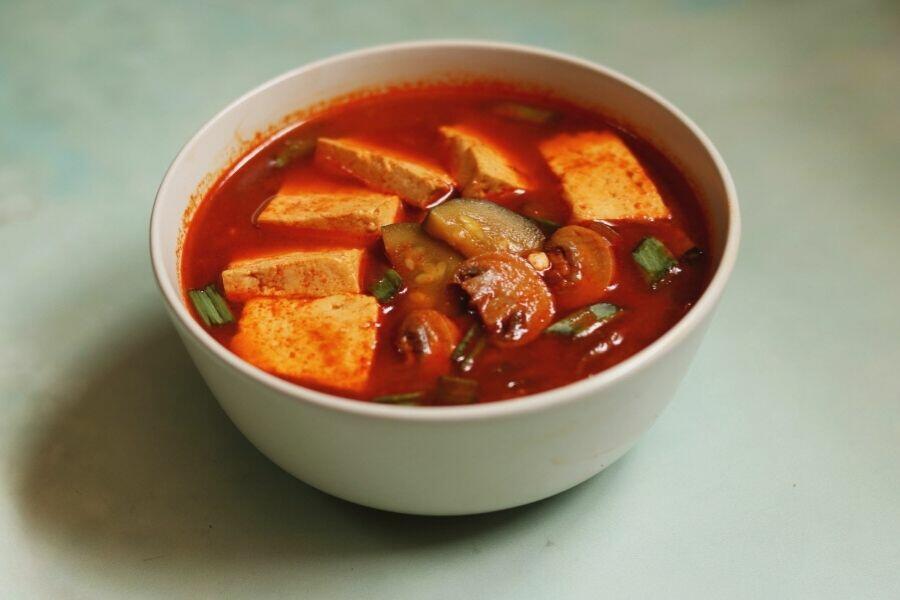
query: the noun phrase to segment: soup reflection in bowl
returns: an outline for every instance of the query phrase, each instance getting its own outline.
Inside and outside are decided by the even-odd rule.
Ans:
[[[718,152],[694,124],[654,92],[602,66],[540,49],[487,42],[434,42],[391,45],[346,54],[296,69],[247,93],[208,122],[180,151],[159,188],[151,220],[151,258],[169,314],[199,370],[233,423],[269,458],[311,486],[350,501],[386,510],[433,515],[469,514],[502,509],[542,499],[585,481],[624,454],[664,408],[687,369],[733,268],[738,246],[739,218],[734,186]]]

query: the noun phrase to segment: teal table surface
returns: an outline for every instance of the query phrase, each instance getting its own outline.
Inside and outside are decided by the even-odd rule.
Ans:
[[[319,2],[0,2],[0,557],[0,598],[840,598],[900,598],[900,183],[900,5],[895,2],[742,2],[686,0],[658,3],[416,1]],[[586,57],[630,74],[675,102],[710,135],[731,167],[741,197],[745,229],[739,264],[707,337],[675,399],[638,446],[607,471],[565,494],[521,509],[468,518],[414,518],[361,508],[321,494],[281,471],[256,451],[227,420],[186,355],[164,311],[150,271],[147,248],[148,216],[157,184],[182,143],[211,115],[244,91],[290,68],[338,52],[383,42],[432,37],[474,37],[536,44]]]

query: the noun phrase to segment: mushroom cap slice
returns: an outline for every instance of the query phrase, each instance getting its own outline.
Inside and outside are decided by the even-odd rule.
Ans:
[[[554,312],[553,298],[546,284],[541,277],[526,260],[518,256],[501,252],[492,252],[473,257],[463,262],[457,270],[454,279],[468,295],[471,304],[478,312],[493,344],[500,347],[511,347],[525,344],[535,339],[551,322]]]

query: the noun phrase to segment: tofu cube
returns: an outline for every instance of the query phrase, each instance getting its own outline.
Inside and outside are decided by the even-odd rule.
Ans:
[[[598,132],[588,131],[574,134],[561,134],[542,143],[539,149],[552,170],[562,182],[564,196],[571,205],[573,221],[609,219],[638,220],[666,219],[671,216],[655,185],[632,152],[618,135],[609,131]]]
[[[356,141],[342,139],[320,138],[317,143],[315,161],[327,168],[336,169],[356,178],[375,190],[400,196],[406,202],[416,207],[423,208],[450,192],[454,183],[448,175],[434,168],[395,156],[389,151],[369,146]]]
[[[361,392],[368,382],[376,346],[379,309],[377,301],[372,296],[358,295],[333,295],[315,300],[283,298],[252,298],[244,305],[238,324],[238,331],[231,341],[231,348],[236,354],[252,364],[275,375],[348,392]]]
[[[271,224],[317,230],[336,231],[357,235],[369,235],[380,231],[381,226],[393,223],[397,220],[401,202],[397,196],[362,191],[357,193],[349,192],[305,192],[293,194],[278,194],[269,202],[258,216],[258,224]]]
[[[234,262],[222,274],[224,289],[228,300],[239,301],[258,296],[281,297],[300,297],[313,298],[345,293],[360,293],[360,276],[363,254],[362,249],[341,249],[339,250],[301,251]]]
[[[484,198],[490,195],[501,194],[526,187],[524,180],[497,148],[475,134],[458,127],[441,127],[440,131],[450,144],[453,174],[461,188],[463,196],[474,198]]]

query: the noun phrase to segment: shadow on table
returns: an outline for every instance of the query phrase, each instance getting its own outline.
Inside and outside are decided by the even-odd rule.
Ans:
[[[479,537],[523,522],[525,514],[533,516],[571,499],[574,492],[528,507],[473,517],[441,518],[412,517],[363,508],[320,493],[280,470],[248,443],[226,417],[199,376],[175,333],[161,314],[131,329],[127,338],[104,348],[103,357],[87,356],[79,359],[77,392],[67,391],[37,428],[34,444],[15,467],[22,473],[19,502],[30,526],[52,542],[76,549],[80,556],[93,554],[101,563],[110,557],[131,562],[177,560],[181,568],[212,561],[244,565],[278,556],[298,560],[325,560],[362,553],[416,551],[432,545],[465,544],[477,551]]]

